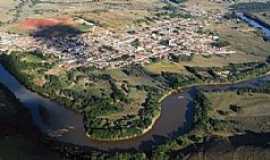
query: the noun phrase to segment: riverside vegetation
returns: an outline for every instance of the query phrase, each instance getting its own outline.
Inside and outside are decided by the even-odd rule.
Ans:
[[[24,148],[20,153],[20,157],[31,158],[36,150],[40,149],[40,147],[34,146],[35,150],[31,149],[31,154],[28,154],[28,147],[35,145],[42,146],[42,153],[45,152],[46,156],[40,156],[41,152],[38,152],[39,159],[45,159],[48,157],[55,159],[60,157],[56,154],[60,152],[61,157],[67,159],[99,159],[110,160],[115,159],[119,160],[138,159],[158,159],[162,160],[167,159],[183,159],[184,157],[188,159],[198,159],[198,148],[206,148],[207,154],[205,152],[204,157],[210,157],[217,154],[212,148],[216,146],[216,142],[220,146],[218,150],[220,153],[227,149],[226,157],[232,157],[236,155],[248,156],[251,150],[256,151],[256,156],[266,160],[269,153],[265,144],[269,141],[269,135],[265,134],[256,135],[251,133],[241,136],[232,136],[228,139],[218,138],[206,138],[212,135],[220,135],[220,133],[240,133],[252,128],[254,133],[262,129],[265,131],[270,129],[266,122],[269,115],[267,108],[269,101],[264,97],[269,97],[269,80],[263,87],[255,88],[250,88],[246,87],[233,91],[222,91],[214,93],[197,90],[193,96],[193,124],[188,134],[171,139],[164,144],[159,146],[150,152],[140,152],[136,151],[122,152],[108,152],[100,151],[85,147],[85,148],[74,145],[56,142],[44,137],[34,143],[29,143],[28,137],[26,142],[22,144],[20,132],[23,136],[28,134],[28,127],[33,135],[31,124],[31,116],[29,112],[23,108],[13,95],[1,85],[0,93],[1,97],[0,101],[2,106],[1,115],[5,115],[4,121],[1,121],[1,127],[4,127],[6,132],[0,134],[10,137],[14,137],[11,139],[2,138],[0,142],[5,144],[4,152],[0,155],[4,158],[14,151],[14,143],[20,142]],[[236,115],[248,117],[253,116],[252,121],[244,121]],[[260,110],[262,109],[265,111],[263,115],[259,112],[253,113],[249,111]],[[241,149],[242,153],[236,153],[233,151],[237,148]],[[254,124],[262,127],[253,128],[253,121],[258,122]],[[13,128],[16,128],[16,139],[14,136]],[[11,115],[15,113],[18,119],[16,120]],[[252,137],[254,141],[248,141],[245,139]],[[18,153],[12,154],[16,160]],[[28,121],[19,121],[20,117]],[[220,95],[225,98],[221,100]],[[249,144],[248,147],[244,144]]]
[[[107,153],[98,151],[90,150],[86,148],[79,150],[76,146],[64,144],[60,144],[51,142],[47,142],[51,148],[60,152],[70,159],[75,159],[79,157],[82,159],[94,158],[99,159],[147,159],[164,160],[201,159],[200,155],[206,158],[216,155],[219,153],[225,153],[226,156],[222,157],[222,159],[232,159],[236,156],[245,157],[249,155],[251,150],[255,152],[254,160],[259,157],[266,160],[269,155],[269,145],[266,144],[269,142],[269,132],[270,127],[267,123],[270,114],[267,109],[269,106],[269,101],[265,98],[269,96],[269,81],[262,86],[257,88],[242,87],[236,90],[224,91],[206,92],[196,89],[195,93],[193,96],[193,124],[188,133],[184,135],[178,136],[173,139],[168,139],[166,143],[158,146],[153,150],[149,152],[136,151]],[[259,110],[254,113],[252,111],[261,109],[267,110],[263,116]],[[253,118],[249,121],[243,120],[251,117]],[[241,148],[242,152],[234,151]],[[203,148],[205,153],[200,153]],[[218,148],[214,149],[216,146],[220,146]],[[222,96],[225,98],[220,98]],[[263,131],[267,133],[262,133]]]
[[[223,67],[214,67],[210,68],[204,67],[186,67],[188,72],[184,74],[177,73],[163,72],[159,75],[150,73],[140,66],[132,66],[124,69],[108,70],[101,70],[93,68],[78,67],[67,70],[55,70],[58,65],[57,59],[52,56],[47,57],[39,53],[34,53],[14,52],[8,55],[4,54],[1,57],[1,61],[16,77],[19,80],[29,88],[66,106],[82,114],[84,118],[84,123],[87,134],[92,138],[102,140],[116,140],[129,138],[143,134],[153,124],[153,120],[160,116],[161,109],[159,99],[168,92],[177,88],[193,84],[220,83],[236,81],[254,77],[265,74],[270,70],[270,66],[267,60],[264,62],[254,62],[237,64],[233,64]]]
[[[225,45],[236,50],[236,54],[213,56],[171,57],[173,62],[154,59],[148,66],[133,65],[126,68],[102,70],[90,67],[78,67],[62,66],[54,56],[45,56],[38,52],[13,52],[9,55],[3,54],[0,59],[1,63],[19,80],[28,88],[42,95],[61,103],[83,115],[86,132],[91,138],[101,140],[117,140],[129,138],[140,135],[146,132],[160,115],[160,102],[165,95],[183,87],[204,84],[211,84],[230,83],[253,78],[269,73],[269,58],[265,59],[269,54],[268,50],[269,44],[262,39],[260,34],[250,30],[246,24],[223,19],[210,25],[210,30],[217,32],[221,40],[216,46]],[[269,159],[269,102],[269,83],[265,83],[262,88],[244,88],[235,90],[214,92],[206,92],[197,89],[192,97],[193,124],[188,133],[174,137],[161,137],[167,140],[161,145],[157,146],[149,151],[127,151],[118,152],[114,150],[108,152],[95,150],[91,148],[58,142],[54,141],[47,137],[42,137],[41,142],[51,149],[61,154],[62,159],[104,159],[127,160],[152,159],[156,160],[209,159],[216,157],[227,160],[239,160],[244,158],[265,160]],[[0,152],[0,158],[11,158],[18,159],[17,154],[13,152],[17,146],[16,144],[20,144],[19,149],[24,148],[19,156],[29,153],[28,147],[29,141],[24,134],[17,139],[9,135],[10,139],[4,135],[0,142],[3,142],[3,148]],[[191,4],[194,2],[208,11],[220,12],[216,7],[215,2],[203,0],[199,3],[195,0],[189,0]],[[111,13],[106,16],[103,12],[96,12],[99,16],[95,17],[104,25],[108,20],[116,22]],[[57,155],[46,148],[42,148],[50,158],[43,156],[44,159],[56,159]],[[8,98],[13,96],[11,94],[1,99],[1,103],[16,101]],[[25,112],[17,112],[16,116],[22,119]],[[174,11],[169,13],[169,17],[180,16]],[[33,154],[32,149],[38,149],[36,143],[31,145],[31,154]],[[14,126],[4,120],[2,126]],[[54,7],[55,3],[49,1],[44,3]],[[141,16],[135,13],[136,17],[135,21],[140,20]],[[25,123],[30,124],[28,112]],[[22,143],[21,139],[27,140],[27,145]],[[21,120],[21,126],[27,126]],[[20,18],[26,15],[20,13]],[[123,16],[114,16],[120,19]],[[117,23],[116,26],[124,26]],[[82,5],[82,7],[93,8]],[[49,9],[43,12],[48,13]],[[65,4],[60,6],[65,8]],[[84,15],[85,20],[88,15]],[[188,14],[186,18],[191,18]],[[94,18],[90,15],[90,19]]]

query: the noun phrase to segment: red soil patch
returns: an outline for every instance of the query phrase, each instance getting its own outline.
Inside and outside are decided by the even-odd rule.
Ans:
[[[68,17],[63,17],[65,18],[46,18],[43,19],[39,18],[41,19],[33,18],[28,18],[21,22],[21,23],[18,25],[24,29],[28,30],[32,30],[37,29],[42,27],[46,27],[58,25],[72,25],[73,23],[72,19]]]

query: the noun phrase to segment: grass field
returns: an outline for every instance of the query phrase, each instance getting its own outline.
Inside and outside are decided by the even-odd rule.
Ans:
[[[207,93],[207,97],[211,100],[213,110],[210,112],[210,116],[218,119],[222,119],[235,122],[233,128],[236,128],[241,131],[250,130],[256,132],[266,132],[270,131],[270,122],[269,124],[270,116],[270,95],[262,93],[244,93],[239,95],[235,92],[229,92],[219,93],[213,92],[215,93]],[[236,112],[231,106],[238,106],[239,108]]]
[[[168,87],[167,80],[171,85],[174,83],[183,83],[180,78],[175,80],[173,76],[169,80],[163,77],[159,77],[157,81],[153,75],[147,73],[159,74],[166,72],[184,74],[192,74],[185,69],[186,66],[209,67],[222,67],[234,63],[253,62],[264,61],[269,55],[270,45],[262,40],[262,37],[254,30],[250,28],[244,23],[236,23],[229,20],[225,20],[218,24],[212,23],[205,29],[218,34],[225,41],[230,42],[228,48],[237,52],[229,55],[214,55],[206,57],[199,55],[195,55],[191,61],[185,61],[177,63],[167,60],[163,60],[145,65],[143,69],[127,67],[123,69],[116,69],[96,70],[92,68],[73,68],[63,67],[55,58],[41,58],[30,53],[26,53],[18,58],[19,63],[18,71],[22,77],[39,90],[42,95],[66,99],[65,103],[79,110],[83,108],[88,111],[92,111],[90,103],[84,104],[83,96],[86,99],[99,97],[101,99],[105,97],[111,98],[118,107],[118,111],[105,112],[103,116],[97,114],[99,118],[108,119],[120,119],[130,115],[136,116],[147,98],[147,93],[143,91],[145,86],[161,89]],[[142,0],[134,0],[130,1],[118,0],[108,0],[92,2],[88,1],[66,1],[62,0],[54,1],[51,0],[47,1],[26,1],[18,8],[16,18],[15,24],[20,24],[25,22],[25,18],[72,17],[79,17],[87,21],[94,22],[106,28],[120,30],[120,28],[129,28],[155,13],[155,9],[161,8],[164,4],[157,0],[146,1]],[[222,9],[222,4],[218,4],[203,0],[200,4],[208,12],[217,12]],[[122,100],[115,98],[114,92],[119,91]],[[192,0],[188,3],[187,7],[192,7],[191,3],[196,5],[196,1]],[[78,101],[73,100],[78,98]],[[126,96],[128,100],[124,99]]]
[[[230,47],[244,53],[249,54],[260,57],[268,56],[270,47],[269,43],[264,41],[262,37],[253,29],[247,26],[249,25],[242,23],[238,24],[231,22],[228,21],[221,24],[212,26],[212,30],[216,31],[223,39],[230,43]]]
[[[158,9],[165,5],[165,4],[158,0],[150,0],[146,1],[142,0],[133,0],[129,1],[123,0],[111,0],[93,1],[89,1],[81,0],[73,1],[57,0],[59,1],[50,0],[42,1],[44,0],[36,1],[32,1],[6,0],[0,2],[0,22],[6,22],[10,21],[10,23],[1,29],[5,31],[7,30],[12,32],[21,31],[19,27],[14,25],[27,18],[36,18],[67,17],[71,17],[73,18],[78,17],[82,18],[87,21],[94,22],[97,24],[112,30],[118,31],[122,29],[129,29],[134,27],[147,21],[147,17],[154,16]]]
[[[145,69],[149,72],[156,74],[160,74],[162,71],[167,72],[177,73],[184,72],[185,70],[184,65],[179,63],[175,63],[167,60],[164,60],[156,63],[152,63],[145,66]]]
[[[6,22],[10,20],[10,18],[11,20],[13,16],[12,13],[14,13],[9,10],[11,10],[15,8],[15,7],[18,3],[18,1],[14,0],[1,0],[0,3],[0,22]]]
[[[257,31],[249,26],[243,22],[237,23],[235,21],[223,19],[222,21],[218,23],[209,20],[209,25],[204,29],[210,31],[219,35],[221,39],[231,44],[227,47],[237,52],[230,55],[218,56],[214,56],[206,58],[201,56],[195,56],[191,62],[181,62],[180,65],[195,66],[202,66],[207,67],[228,65],[230,63],[237,63],[255,61],[261,61],[265,59],[269,54],[270,47],[269,42],[265,42],[262,37]],[[205,10],[207,14],[212,15],[216,14],[225,13],[226,9],[224,8],[228,7],[229,3],[217,3],[211,2],[207,0],[201,0],[199,4],[196,0],[190,0],[185,3],[186,7],[191,9],[198,8]],[[149,66],[150,69],[155,72],[160,72],[160,67],[157,65]],[[170,64],[170,68],[183,68],[178,65]]]
[[[266,11],[264,12],[258,12],[250,13],[251,15],[256,17],[263,21],[264,22],[270,25],[270,11]]]
[[[156,74],[160,74],[163,70],[163,72],[180,73],[186,73],[185,65],[186,66],[190,66],[195,67],[193,66],[204,67],[222,67],[226,66],[231,63],[235,63],[252,62],[257,62],[264,61],[267,55],[266,51],[262,53],[263,52],[257,53],[259,54],[258,56],[250,54],[247,54],[243,52],[239,51],[239,52],[228,55],[215,55],[207,57],[206,57],[199,55],[195,55],[191,61],[175,63],[167,60],[163,60],[159,62],[155,63],[151,63],[144,66],[146,70],[150,72]]]

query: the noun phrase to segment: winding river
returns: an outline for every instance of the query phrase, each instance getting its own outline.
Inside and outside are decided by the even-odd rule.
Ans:
[[[27,89],[19,82],[0,64],[0,83],[3,83],[24,105],[32,111],[32,114],[35,125],[39,127],[42,132],[56,139],[61,142],[70,143],[83,146],[87,146],[103,150],[113,150],[117,149],[124,150],[128,149],[149,150],[156,145],[163,143],[168,138],[172,138],[180,134],[187,132],[191,125],[192,119],[192,106],[191,108],[192,97],[197,90],[193,87],[185,89],[180,92],[172,94],[162,101],[162,106],[161,115],[151,130],[142,136],[128,140],[109,142],[102,142],[89,139],[86,135],[84,129],[81,115],[65,107],[39,95]],[[233,90],[242,87],[255,87],[262,86],[265,80],[270,80],[270,76],[263,77],[234,84],[226,85],[206,85],[196,87],[210,92],[214,91]],[[265,34],[270,36],[270,30],[262,26],[255,21],[247,18],[242,14],[238,14],[239,17],[254,27],[260,28]],[[41,107],[46,109],[46,118],[43,118],[40,113]]]
[[[163,100],[161,115],[151,130],[142,136],[128,140],[109,142],[102,142],[89,139],[85,134],[81,115],[56,103],[33,92],[27,89],[19,82],[0,64],[0,82],[7,86],[12,93],[23,103],[25,107],[29,108],[32,112],[33,119],[36,126],[40,128],[42,132],[57,139],[58,141],[62,142],[91,147],[103,150],[113,150],[117,149],[122,150],[131,149],[146,150],[150,149],[156,145],[163,143],[166,138],[172,138],[180,134],[186,133],[191,125],[192,114],[191,105],[192,97],[197,90],[193,87],[188,88],[178,93],[172,94]],[[212,91],[233,90],[243,86],[256,87],[261,86],[265,80],[269,80],[270,76],[264,77],[229,85],[207,85],[195,87],[208,91]],[[46,108],[46,120],[41,116],[40,111],[41,106]]]
[[[185,92],[170,96],[162,102],[162,115],[151,130],[142,136],[128,140],[112,142],[102,142],[89,139],[85,134],[81,115],[65,107],[39,95],[27,89],[18,81],[0,64],[0,83],[3,83],[24,105],[32,111],[32,114],[35,125],[39,127],[43,133],[45,133],[57,139],[58,141],[91,147],[104,150],[119,149],[151,149],[151,147],[160,143],[164,140],[164,136],[173,136],[177,132],[184,132],[189,121],[185,120],[192,116],[187,116],[187,107],[189,102],[189,93]],[[41,106],[46,108],[46,120],[41,116],[40,111]]]

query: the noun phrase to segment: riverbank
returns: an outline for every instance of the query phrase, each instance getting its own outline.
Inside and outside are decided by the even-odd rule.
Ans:
[[[178,92],[182,89],[201,85],[212,85],[229,84],[232,82],[230,81],[225,82],[227,83],[216,82],[212,80],[213,81],[201,81],[201,79],[198,83],[198,81],[192,82],[194,81],[188,81],[182,84],[180,82],[180,86],[175,89],[168,88],[166,91],[153,90],[153,88],[146,88],[145,91],[150,95],[146,95],[151,97],[147,101],[151,102],[150,103],[149,105],[145,104],[144,108],[148,109],[148,107],[152,105],[154,109],[150,109],[151,112],[149,112],[150,118],[147,119],[147,123],[143,122],[148,125],[143,125],[144,130],[138,131],[140,132],[139,134],[137,130],[131,137],[130,133],[127,133],[130,135],[126,136],[124,135],[111,137],[109,138],[105,136],[101,137],[100,139],[100,135],[96,136],[90,135],[88,132],[84,133],[86,137],[91,137],[91,139],[99,141],[110,141],[114,142],[117,141],[121,141],[130,139],[140,137],[147,133],[151,131],[160,117],[161,115],[161,104],[163,100],[173,93]],[[17,64],[13,65],[12,64],[8,65],[4,63],[5,65],[12,74],[19,80],[24,84],[26,84],[26,87],[33,91],[37,91],[38,93],[45,94],[39,90],[35,90],[36,86],[31,86],[20,77],[21,74],[18,75],[18,73],[22,68],[23,67],[17,68],[16,69],[16,65]],[[67,106],[66,104],[71,105],[73,103],[66,103],[69,102],[61,98],[57,100],[57,95],[56,97],[52,96],[45,96],[48,98],[64,104],[64,107]],[[251,72],[251,74],[234,81],[234,83],[241,81],[248,78],[257,77],[258,75]],[[84,125],[84,124],[80,124],[79,126],[83,131]],[[145,114],[141,114],[141,120],[145,118]],[[68,107],[67,110],[70,108],[71,109],[76,110],[76,109],[72,107]],[[12,61],[15,63],[18,63],[19,67],[21,62],[16,62]],[[74,114],[78,114],[76,117],[80,117],[78,113],[74,113]],[[175,76],[169,74],[166,76]],[[34,85],[30,80],[30,84]],[[61,125],[65,125],[63,121]],[[12,65],[13,69],[9,67]],[[174,75],[176,76],[180,76],[181,78],[181,75]],[[53,93],[56,91],[52,89]],[[35,62],[36,60],[38,58],[35,58]],[[90,123],[95,123],[94,121]],[[47,89],[50,91],[50,88]],[[159,96],[159,94],[161,95],[163,96]],[[75,123],[77,122],[73,122],[71,123]],[[108,131],[110,130],[105,129]],[[58,91],[61,92],[61,90]],[[51,94],[54,95],[56,94]],[[56,105],[58,104],[53,104]],[[44,124],[39,124],[42,125]]]
[[[244,23],[235,20],[227,19],[227,5],[245,1],[241,0],[236,2],[227,1],[189,0],[178,8],[176,4],[182,0],[169,0],[167,5],[158,9],[156,14],[136,17],[146,19],[145,23],[154,23],[162,19],[169,22],[172,17],[184,17],[187,21],[199,19],[204,25],[195,29],[194,33],[198,34],[198,40],[202,34],[218,40],[209,46],[224,47],[233,52],[209,56],[205,56],[195,51],[191,58],[180,56],[165,60],[153,59],[148,66],[131,65],[122,68],[101,70],[85,65],[81,67],[63,63],[52,57],[43,57],[38,51],[17,53],[12,57],[14,61],[5,67],[10,67],[9,72],[0,65],[0,79],[22,103],[25,108],[32,112],[34,124],[39,127],[42,132],[40,139],[45,146],[44,150],[49,149],[61,154],[62,159],[73,160],[77,159],[84,160],[94,159],[103,160],[194,160],[218,158],[223,160],[240,159],[254,159],[267,160],[270,156],[269,137],[270,125],[269,89],[267,95],[254,93],[261,92],[263,87],[270,87],[270,76],[262,77],[270,72],[269,43],[262,38],[262,34]],[[21,137],[8,137],[4,135],[0,142],[0,159],[35,159],[26,157],[21,153],[25,151],[33,155],[38,147],[34,146],[28,150],[28,139]],[[181,23],[179,27],[169,27],[154,32],[154,38],[165,32],[172,32],[172,39],[161,39],[160,47],[169,45],[174,38],[174,32],[182,35]],[[100,10],[97,14],[112,16],[114,11],[121,13],[117,2],[108,10]],[[106,46],[99,46],[106,55],[111,56],[111,43],[106,43]],[[149,4],[135,2],[135,8],[142,8],[143,13]],[[85,17],[76,14],[80,20],[92,21],[93,15]],[[131,27],[127,34],[136,36],[136,27]],[[145,43],[136,43],[137,47],[144,49],[149,52]],[[12,116],[27,126],[26,122],[22,116]],[[42,4],[35,5],[33,1],[33,6],[26,7],[32,11],[36,7],[42,8]],[[45,8],[44,12],[53,14],[58,12]],[[186,40],[179,39],[180,43],[175,42],[176,47]],[[52,45],[56,47],[66,44],[59,40],[60,44]],[[7,152],[11,147],[15,148],[14,152]],[[55,8],[54,2],[50,4],[43,3]],[[44,159],[57,159],[53,157],[47,158],[45,153]],[[129,6],[129,2],[125,3],[118,3]],[[135,55],[140,57],[143,51]],[[30,139],[33,132],[28,132]],[[77,2],[69,3],[78,6]],[[128,14],[124,20],[130,19]],[[186,42],[193,47],[192,42]],[[63,6],[70,4],[63,2]],[[13,158],[17,153],[19,157]],[[175,52],[169,55],[179,54]],[[243,133],[245,138],[241,138]]]
[[[179,87],[176,89],[172,89],[163,95],[158,101],[158,102],[161,106],[162,101],[166,100],[165,99],[173,94],[178,94],[190,89],[190,88],[203,86],[207,86],[232,85],[249,81],[255,78],[257,79],[265,77],[269,75],[270,73],[269,71],[267,74],[261,75],[257,77],[249,77],[245,79],[235,81],[231,82],[230,81],[226,82],[222,82],[202,83],[191,84],[189,85]],[[144,129],[142,133],[137,135],[131,136],[115,139],[99,139],[89,136],[91,135],[86,134],[88,137],[96,141],[101,141],[105,142],[114,141],[121,141],[130,139],[142,136],[151,130],[155,124],[159,119],[161,115],[161,111],[160,114],[153,118],[153,120],[151,124],[148,128]]]
[[[27,76],[20,72],[25,68],[28,69],[28,65],[20,62],[20,58],[13,54],[9,56],[3,56],[2,62],[15,77],[28,88],[33,91],[38,93],[71,109],[74,110],[83,117],[84,122],[84,126],[88,133],[89,134],[97,139],[119,139],[123,137],[129,136],[134,133],[137,134],[143,132],[143,130],[148,128],[151,124],[150,119],[157,116],[158,104],[152,102],[160,96],[154,92],[152,88],[147,88],[150,92],[144,92],[144,88],[130,88],[146,95],[139,95],[143,98],[137,97],[139,96],[132,92],[132,97],[126,97],[123,90],[117,86],[115,80],[109,76],[103,74],[92,78],[97,79],[100,83],[104,83],[107,85],[98,85],[97,88],[101,88],[104,95],[95,95],[100,94],[95,91],[91,91],[96,87],[88,85],[83,87],[90,88],[79,93],[78,86],[72,90],[63,88],[75,84],[66,78],[71,78],[66,75],[62,78],[51,75],[48,76],[46,87],[42,87],[35,84],[35,79],[41,77],[36,77],[36,74],[32,76]],[[130,119],[130,112],[126,111],[126,115],[121,116],[116,123],[110,119],[110,114],[115,114],[115,112],[119,112],[120,116],[123,109],[128,108],[127,106],[134,107],[134,103],[138,108],[137,113],[133,113],[134,118]],[[152,103],[146,107],[140,107],[147,97],[147,100]],[[104,121],[108,122],[105,127],[99,126]],[[37,64],[36,59],[40,60],[40,57],[33,57],[30,54],[31,60],[34,58]],[[77,108],[81,107],[88,108],[86,112]],[[75,70],[66,74],[71,75],[79,71]],[[42,66],[38,69],[50,68],[49,66]],[[98,118],[105,115],[109,118]],[[148,114],[137,114],[140,112],[144,112]],[[77,98],[76,102],[74,99],[75,96],[81,98]],[[112,128],[110,132],[108,132],[108,128]],[[86,93],[85,98],[82,94]],[[100,127],[95,127],[96,124]],[[102,90],[108,91],[106,93]],[[79,101],[85,101],[83,102],[79,103]],[[139,119],[135,117],[140,116]],[[32,62],[30,65],[34,65]],[[62,86],[64,82],[65,86]],[[148,119],[145,121],[142,119]],[[100,132],[101,128],[103,132]]]
[[[212,136],[206,137],[202,143],[198,143],[177,151],[173,151],[172,155],[171,160],[181,157],[187,160],[210,160],[217,156],[219,160],[240,160],[244,158],[255,160],[267,160],[270,155],[270,148],[268,144],[270,140],[269,139],[269,133],[257,133],[249,132],[242,135],[236,135],[225,137],[216,136]]]
[[[263,37],[265,41],[269,41],[270,39],[270,25],[259,18],[255,16],[251,13],[247,12],[237,12],[235,13],[237,17],[244,21],[244,22],[248,24],[256,29],[258,29],[263,33]]]
[[[143,130],[141,134],[132,135],[132,136],[123,137],[115,139],[100,139],[93,137],[87,133],[86,132],[86,136],[95,141],[106,142],[114,142],[127,140],[140,137],[149,132],[153,127],[156,123],[156,121],[158,121],[160,117],[160,114],[155,117],[153,119],[150,126]]]
[[[42,97],[40,97],[36,94],[32,93],[28,91],[12,77],[7,73],[9,72],[4,71],[4,68],[0,68],[1,75],[4,75],[0,79],[3,83],[5,83],[26,106],[32,110],[34,117],[35,124],[41,127],[43,131],[47,131],[48,124],[54,124],[50,127],[59,128],[59,135],[61,132],[62,128],[67,128],[64,126],[73,126],[75,129],[67,129],[67,134],[63,133],[64,134],[53,138],[54,139],[63,142],[72,143],[84,146],[90,146],[96,148],[100,148],[105,149],[106,147],[121,148],[132,148],[132,146],[139,147],[143,141],[147,141],[152,139],[152,135],[160,134],[160,131],[163,127],[155,122],[159,120],[160,114],[156,115],[149,127],[145,129],[143,134],[134,138],[126,140],[120,141],[111,141],[110,145],[108,145],[108,141],[104,142],[104,146],[106,144],[103,148],[103,142],[92,140],[87,137],[81,122],[82,122],[78,115],[73,112],[66,109],[62,106],[51,102]],[[38,106],[44,106],[48,112],[47,111],[49,119],[47,124],[43,124],[42,119],[39,115],[39,111],[35,111]],[[49,129],[51,133],[49,134],[58,135],[57,130]],[[170,132],[170,129],[165,131],[165,133]],[[182,125],[180,121],[177,126]],[[153,132],[152,128],[155,128]],[[164,120],[161,121],[163,124]],[[67,117],[63,119],[62,117]]]
[[[265,27],[270,29],[270,24],[269,24],[266,22],[262,20],[258,17],[252,14],[253,13],[246,12],[242,14],[250,19],[255,21],[259,24]]]
[[[151,141],[153,135],[167,135],[172,133],[176,130],[184,126],[186,122],[186,110],[189,102],[186,96],[182,95],[184,99],[179,99],[177,95],[172,94],[178,91],[178,95],[180,90],[184,90],[189,91],[188,87],[199,86],[203,85],[195,84],[190,85],[186,85],[174,90],[169,91],[158,100],[162,102],[169,101],[168,104],[162,104],[162,108],[163,110],[160,116],[154,121],[152,121],[151,126],[145,132],[142,136],[137,137],[126,140],[120,141],[115,141],[107,142],[93,141],[84,134],[86,134],[82,128],[77,125],[80,120],[73,117],[74,115],[70,116],[66,116],[66,114],[74,114],[66,110],[62,110],[64,106],[60,106],[56,104],[52,104],[51,102],[41,102],[45,100],[38,98],[33,98],[40,101],[33,105],[31,98],[30,101],[32,103],[29,103],[29,99],[34,95],[25,95],[22,97],[27,97],[28,101],[26,104],[24,99],[21,100],[32,109],[40,103],[44,105],[41,105],[47,107],[50,118],[53,118],[53,121],[49,120],[54,124],[58,124],[60,128],[69,124],[76,127],[75,130],[70,130],[68,133],[73,136],[71,137],[64,135],[59,137],[55,137],[55,139],[61,142],[74,143],[83,146],[89,146],[95,148],[101,148],[103,149],[107,147],[118,148],[132,148],[135,146],[139,146],[144,145],[143,141]],[[5,83],[14,89],[13,91],[21,98],[22,95],[17,93],[18,91],[22,92],[21,86],[11,80],[7,74],[2,71],[0,72],[3,76],[1,82],[5,77]],[[76,125],[70,124],[70,120],[74,121]],[[174,101],[178,103],[173,104],[169,103],[170,101]],[[53,113],[56,110],[58,114]],[[144,146],[148,149],[147,145]],[[60,118],[67,117],[63,119]],[[61,122],[62,124],[58,123]],[[211,84],[214,85],[214,83]]]
[[[197,146],[201,144],[206,145],[208,144],[209,137],[207,137],[206,136],[205,141],[200,142],[196,140],[196,137],[192,140],[195,141],[183,149],[177,150],[173,150],[171,156],[175,158],[172,159],[175,159],[176,154],[179,154],[180,157],[187,154],[191,153],[195,153],[194,151],[188,150],[193,147],[195,146],[193,145]],[[88,152],[92,153],[86,148],[80,148],[83,149],[79,151],[78,148],[78,147],[66,144],[69,147],[65,147],[65,150],[75,154],[79,152],[82,153]],[[170,144],[174,144],[175,147],[175,143],[179,143],[179,145],[183,145],[183,141],[178,138],[176,140],[172,140],[172,142],[167,142]],[[244,141],[240,140],[237,142],[241,143],[245,143],[251,144],[250,141]],[[192,134],[187,134],[190,136],[187,136],[192,138],[192,135],[196,133],[190,133]],[[264,135],[264,133],[260,134],[257,134],[257,136]],[[236,137],[239,137],[239,135],[237,136],[232,136],[230,137],[235,137],[237,139]],[[258,139],[256,138],[252,143],[256,141]],[[226,92],[218,92],[222,94]],[[225,138],[226,140],[226,137],[218,137],[221,138]],[[248,94],[248,95],[252,97],[252,95]],[[160,148],[162,148],[166,146],[165,144],[164,146]],[[161,152],[160,151],[159,148],[157,151]],[[249,82],[252,84],[253,84],[253,82]],[[215,124],[215,128],[216,126],[218,124]],[[211,112],[214,110],[210,110]],[[254,84],[255,86],[257,85],[255,84]],[[252,101],[252,99],[249,100]],[[213,108],[215,106],[214,104]],[[248,82],[247,84],[249,84]],[[200,100],[199,102],[201,102]],[[171,145],[167,145],[169,146]],[[132,152],[131,150],[130,152]],[[258,81],[259,83],[259,80]]]
[[[16,160],[23,159],[28,159],[45,160],[49,159],[60,160],[60,157],[58,153],[52,151],[43,144],[40,140],[42,136],[39,131],[33,124],[31,112],[29,109],[25,108],[21,102],[15,97],[11,91],[0,83],[0,131],[1,129],[0,136],[0,159],[12,159]]]

